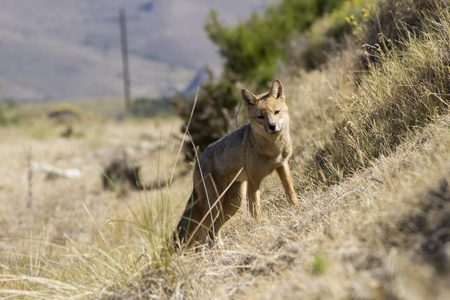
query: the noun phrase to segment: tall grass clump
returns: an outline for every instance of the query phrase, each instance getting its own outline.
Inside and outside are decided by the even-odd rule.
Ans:
[[[385,51],[395,49],[402,49],[405,44],[403,40],[410,34],[418,38],[423,34],[423,26],[430,22],[438,22],[439,14],[449,6],[448,0],[413,0],[409,1],[397,0],[379,0],[376,5],[369,6],[368,8],[363,10],[363,17],[359,20],[355,20],[350,17],[349,24],[353,26],[355,35],[366,50],[367,55],[363,58],[365,66],[370,63],[376,62],[380,58],[378,54],[378,49]]]
[[[146,286],[139,289],[146,295],[155,294],[169,296],[173,293],[180,293],[180,281],[186,278],[184,270],[178,266],[177,261],[169,256],[165,242],[170,227],[167,198],[157,200],[157,209],[152,208],[149,198],[139,211],[130,208],[131,220],[109,220],[104,224],[100,224],[94,218],[88,208],[82,203],[98,232],[92,234],[92,241],[87,244],[73,239],[69,233],[64,233],[65,244],[53,242],[47,229],[52,226],[43,226],[41,235],[22,240],[10,239],[12,249],[3,251],[0,260],[0,299],[89,299],[94,298],[117,299],[117,295],[123,294],[122,290],[129,289],[129,282],[136,280]],[[164,282],[164,287],[156,288],[157,283]],[[114,231],[114,238],[109,237],[110,231]]]
[[[423,30],[419,38],[413,33],[408,33],[401,43],[403,50],[394,49],[389,51],[378,48],[377,57],[380,63],[375,66],[371,66],[367,74],[363,76],[356,92],[348,99],[341,102],[342,120],[335,127],[323,148],[318,150],[314,158],[308,164],[308,172],[315,184],[327,183],[332,184],[339,182],[342,178],[367,165],[374,159],[383,155],[388,155],[405,137],[409,132],[417,130],[432,121],[433,117],[447,112],[450,100],[450,32],[449,11],[445,10],[439,16],[439,22],[429,18],[429,23],[423,25]]]

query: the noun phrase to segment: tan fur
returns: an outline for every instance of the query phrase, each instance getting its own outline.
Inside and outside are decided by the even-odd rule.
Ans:
[[[289,132],[289,118],[283,86],[279,80],[275,80],[269,92],[257,96],[245,89],[242,90],[242,96],[248,111],[249,122],[208,146],[199,158],[193,175],[194,189],[193,194],[178,225],[174,235],[174,241],[188,247],[198,244],[204,244],[209,240],[221,243],[220,232],[221,226],[234,215],[241,205],[246,194],[248,198],[249,210],[254,217],[258,217],[260,213],[260,185],[263,179],[275,170],[279,176],[289,203],[296,206],[298,202],[293,186],[289,168],[288,161],[292,153],[292,144]]]

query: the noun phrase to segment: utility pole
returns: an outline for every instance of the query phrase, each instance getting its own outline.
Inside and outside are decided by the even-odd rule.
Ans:
[[[127,32],[126,25],[126,18],[125,11],[122,7],[120,10],[120,23],[121,43],[121,47],[123,66],[124,91],[126,113],[128,114],[131,113],[132,103],[130,93],[130,77],[129,73],[128,52]]]

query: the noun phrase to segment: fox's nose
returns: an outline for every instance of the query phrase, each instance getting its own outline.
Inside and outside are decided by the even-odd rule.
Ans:
[[[268,126],[271,131],[275,131],[276,129],[276,124],[272,123],[274,124],[269,124]]]

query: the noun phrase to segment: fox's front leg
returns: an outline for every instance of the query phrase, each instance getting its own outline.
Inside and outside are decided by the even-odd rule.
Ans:
[[[290,204],[294,205],[294,206],[298,204],[298,200],[294,189],[290,172],[289,166],[287,162],[285,162],[285,163],[276,169],[276,170],[284,188],[287,199]]]
[[[247,190],[248,200],[249,210],[253,217],[257,218],[259,216],[260,210],[260,191],[259,189],[260,183],[257,183],[249,181],[248,183]]]

